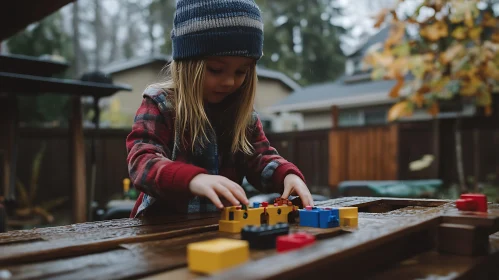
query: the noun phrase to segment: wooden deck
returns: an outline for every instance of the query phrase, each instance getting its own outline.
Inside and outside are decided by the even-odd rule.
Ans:
[[[451,201],[350,197],[320,202],[318,206],[359,206],[359,227],[355,229],[344,228],[328,229],[302,228],[294,224],[291,231],[306,231],[317,236],[318,240],[315,245],[280,255],[273,250],[251,250],[251,262],[213,276],[219,279],[301,279],[306,276],[317,278],[330,279],[332,275],[336,277],[379,279],[411,279],[438,276],[447,279],[484,279],[477,277],[499,275],[499,212],[499,204],[489,204],[489,213],[483,214],[458,212]],[[186,257],[186,247],[188,243],[220,237],[240,239],[240,235],[218,232],[218,215],[190,215],[186,216],[174,216],[148,220],[126,219],[23,231],[16,231],[0,234],[0,275],[11,275],[10,279],[189,279],[207,276],[190,273],[187,268]],[[489,236],[489,252],[484,255],[472,256],[438,253],[438,229],[443,223],[464,225],[486,231]],[[462,241],[455,246],[466,244],[464,235]]]

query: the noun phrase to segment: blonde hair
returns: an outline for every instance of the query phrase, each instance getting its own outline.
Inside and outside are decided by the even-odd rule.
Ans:
[[[204,78],[206,69],[205,61],[201,59],[199,60],[189,60],[173,61],[163,70],[166,70],[166,81],[152,85],[151,87],[160,88],[173,94],[173,105],[175,109],[175,131],[180,134],[178,138],[184,148],[187,140],[191,143],[191,150],[193,150],[197,142],[203,147],[208,139],[208,129],[213,129],[204,109],[203,91],[204,85]],[[239,100],[236,101],[235,116],[235,121],[230,134],[232,137],[231,152],[234,153],[240,151],[246,154],[251,154],[253,149],[248,139],[249,129],[252,120],[252,116],[257,80],[256,69],[256,65],[252,64],[246,76],[245,80],[239,89]],[[190,139],[186,138],[186,133],[189,135]]]

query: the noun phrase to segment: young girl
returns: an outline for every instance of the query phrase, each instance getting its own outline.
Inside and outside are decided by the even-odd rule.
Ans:
[[[166,82],[148,87],[143,94],[143,100],[137,112],[132,130],[126,140],[128,155],[129,174],[134,185],[141,193],[132,212],[131,217],[214,211],[225,206],[249,203],[241,184],[244,176],[254,186],[263,192],[279,192],[285,199],[294,192],[300,196],[304,205],[313,205],[313,201],[302,174],[296,166],[282,158],[269,143],[262,128],[262,124],[253,108],[257,78],[255,69],[257,60],[262,56],[263,38],[263,25],[258,6],[251,0],[177,0],[173,31],[171,35],[173,48],[173,61],[169,66],[169,75]]]

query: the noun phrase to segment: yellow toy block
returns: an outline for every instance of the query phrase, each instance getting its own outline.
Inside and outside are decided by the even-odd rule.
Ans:
[[[249,257],[249,245],[247,241],[241,240],[219,238],[212,240],[192,243],[187,245],[187,258],[189,270],[200,273],[210,274],[233,267],[248,261]]]
[[[358,227],[358,207],[340,207],[339,210],[340,222],[340,226]]]
[[[346,218],[340,218],[340,224],[341,226],[356,227],[358,226],[358,218],[353,218],[350,217]]]
[[[274,225],[278,223],[288,223],[288,214],[296,210],[294,205],[281,205],[279,206],[269,205],[265,207],[249,208],[244,209],[241,207],[230,206],[223,209],[221,214],[221,218],[219,221],[219,231],[234,233],[239,233],[244,226],[249,225],[258,226],[265,224]]]

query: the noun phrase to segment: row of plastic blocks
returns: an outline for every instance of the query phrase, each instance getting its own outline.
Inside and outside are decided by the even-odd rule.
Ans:
[[[240,240],[224,238],[215,239],[188,244],[187,249],[187,258],[189,270],[197,273],[212,274],[243,264],[249,260],[249,255],[250,241],[253,245],[259,241]],[[311,245],[315,243],[315,236],[304,233],[296,233],[292,234],[276,235],[275,244],[277,252],[281,253],[299,249]],[[265,231],[269,228],[265,226],[253,228],[254,232],[260,230]],[[285,229],[287,225],[281,225],[280,229]],[[261,242],[268,242],[266,239]],[[277,232],[282,233],[286,230]]]
[[[289,215],[295,211],[295,206],[287,204],[281,203],[281,206],[277,203],[270,205],[266,202],[254,203],[252,207],[247,207],[246,205],[225,207],[222,211],[220,220],[219,221],[219,231],[225,232],[236,233],[241,232],[242,228],[247,225],[259,226],[263,224],[267,224],[274,225],[278,223],[287,223],[294,217]]]
[[[456,200],[456,208],[457,208],[462,211],[470,211],[483,212],[487,212],[487,199],[485,195],[483,194],[461,194],[460,199]]]
[[[340,226],[344,226],[355,227],[358,225],[358,208],[356,207],[323,208],[312,207],[310,206],[306,206],[305,209],[300,209],[299,214],[300,226],[312,227],[319,228],[332,228]]]

